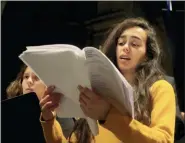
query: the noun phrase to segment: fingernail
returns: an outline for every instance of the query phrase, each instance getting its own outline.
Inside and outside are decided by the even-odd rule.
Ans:
[[[56,87],[53,85],[49,87],[52,89],[54,89]]]
[[[81,91],[81,90],[84,88],[80,85],[79,84],[77,88]]]

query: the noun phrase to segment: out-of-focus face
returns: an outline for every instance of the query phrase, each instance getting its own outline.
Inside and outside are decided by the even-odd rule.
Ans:
[[[34,92],[36,93],[39,100],[40,100],[44,93],[46,89],[46,87],[44,83],[37,77],[29,67],[27,67],[23,75],[22,86],[23,94],[30,93],[30,92]]]
[[[139,27],[134,27],[132,28],[126,29],[121,35],[118,40],[117,43],[116,53],[117,61],[118,68],[119,68],[122,74],[123,74],[126,72],[135,72],[135,70],[138,64],[145,59],[146,55],[146,48],[147,35],[146,31]]]

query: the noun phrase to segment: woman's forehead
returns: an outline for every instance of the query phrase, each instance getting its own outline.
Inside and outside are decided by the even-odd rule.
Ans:
[[[34,72],[30,69],[32,68],[27,67],[24,73],[24,74],[27,73],[32,73]]]
[[[120,36],[120,38],[122,38],[128,36],[132,37],[136,37],[141,40],[144,40],[145,41],[147,37],[147,32],[143,29],[139,27],[131,27],[133,28],[129,28],[125,30],[124,30]]]

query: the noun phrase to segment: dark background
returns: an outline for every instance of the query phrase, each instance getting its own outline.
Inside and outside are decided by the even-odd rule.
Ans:
[[[69,1],[67,2],[6,2],[3,12],[1,16],[2,20],[2,28],[1,26],[2,34],[2,47],[1,51],[2,61],[2,94],[1,98],[4,99],[6,98],[6,88],[11,81],[15,79],[16,75],[19,71],[21,63],[17,56],[24,50],[26,46],[47,44],[64,43],[73,44],[78,46],[82,48],[88,44],[93,45],[92,39],[93,37],[93,32],[86,26],[85,22],[105,15],[110,15],[116,11],[111,8],[111,4],[101,2],[101,7],[99,2],[73,2]],[[161,18],[163,21],[163,25],[165,33],[168,43],[167,49],[172,52],[170,54],[172,58],[172,69],[176,82],[177,89],[180,106],[182,111],[184,108],[184,40],[184,2],[172,2],[173,10],[172,12],[161,9],[167,9],[167,4],[164,0],[164,2],[129,2],[136,6],[132,10],[134,11],[139,10],[142,14],[138,14],[137,12],[130,14],[127,9],[128,16],[143,16],[153,24],[159,26],[157,25],[162,25],[157,19]]]

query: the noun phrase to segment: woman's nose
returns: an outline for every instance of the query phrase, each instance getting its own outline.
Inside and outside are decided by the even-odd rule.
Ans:
[[[33,80],[32,77],[29,77],[27,81],[29,85],[30,84],[33,84]]]
[[[128,43],[127,43],[123,46],[123,50],[125,53],[129,53],[130,52],[130,48]]]

